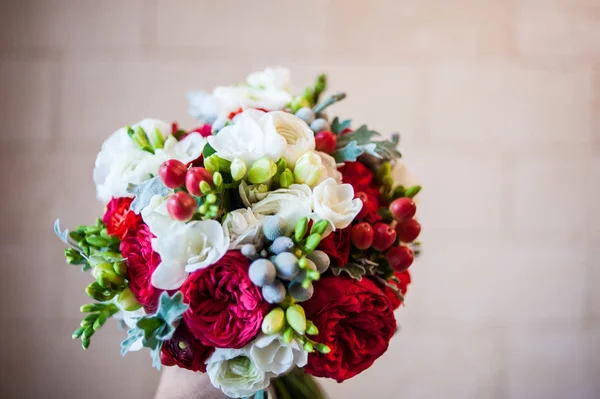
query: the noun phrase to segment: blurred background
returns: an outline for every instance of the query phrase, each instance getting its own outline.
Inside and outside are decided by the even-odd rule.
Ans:
[[[415,275],[405,305],[397,314],[401,327],[388,352],[369,370],[343,384],[323,382],[332,398],[474,398],[478,399],[553,398],[600,398],[600,132],[600,2],[596,0],[366,0],[241,1],[155,0],[0,0],[0,179],[2,198],[0,244],[1,258],[0,398],[152,398],[159,377],[145,351],[120,358],[119,344],[126,334],[109,322],[85,354],[70,336],[80,320],[79,306],[87,301],[84,289],[91,277],[64,263],[61,242],[52,234],[52,222],[59,216],[66,227],[91,222],[104,211],[96,200],[91,168],[102,141],[115,129],[149,116],[196,127],[187,113],[186,91],[242,81],[248,73],[269,66],[289,66],[298,87],[305,87],[320,71],[329,73],[331,91],[346,91],[349,97],[330,111],[386,133],[401,132],[405,161],[424,186],[419,206],[424,254],[411,269]]]

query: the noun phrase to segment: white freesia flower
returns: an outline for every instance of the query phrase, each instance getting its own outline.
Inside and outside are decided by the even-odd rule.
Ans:
[[[142,150],[128,135],[126,126],[113,133],[104,143],[100,152],[97,157],[93,175],[97,190],[97,197],[100,201],[107,202],[113,197],[129,197],[133,195],[127,192],[128,183],[139,184],[153,176],[158,174],[158,170],[162,162],[171,159],[177,159],[185,163],[191,162],[200,156],[206,141],[200,134],[194,133],[179,141],[170,135],[171,126],[165,122],[158,120],[147,119],[133,125],[133,129],[143,128],[147,133],[159,131],[165,140],[164,148],[155,150],[155,154]]]
[[[316,153],[311,151],[304,154],[298,159],[294,167],[294,179],[296,183],[305,184],[311,187],[313,187],[328,177],[328,172],[327,168],[323,163],[321,156]]]
[[[252,360],[258,369],[278,375],[285,373],[290,370],[295,366],[302,367],[306,366],[308,354],[304,349],[301,343],[295,339],[289,344],[285,343],[280,334],[266,335],[261,333],[254,341],[249,344],[249,355]]]
[[[348,226],[360,211],[362,207],[362,202],[358,199],[354,199],[354,192],[353,187],[349,184],[339,184],[332,178],[328,178],[313,189],[313,205],[314,211],[318,218],[322,220],[328,220],[334,228],[344,228]]]
[[[168,197],[164,197],[160,195],[154,195],[151,199],[149,204],[146,207],[142,209],[141,214],[144,223],[147,224],[152,234],[157,237],[163,236],[173,223],[177,223],[177,221],[173,220],[168,212],[167,205],[167,201]]]
[[[194,117],[204,121],[212,122],[218,118],[224,118],[230,113],[240,108],[244,109],[261,108],[271,111],[284,109],[292,99],[293,87],[289,70],[282,68],[268,68],[263,71],[250,74],[247,78],[246,83],[230,86],[223,86],[215,88],[211,94],[200,92],[188,94],[190,112]]]
[[[219,131],[217,135],[208,137],[208,142],[215,150],[217,155],[222,158],[232,161],[237,158],[244,162],[249,166],[255,161],[261,158],[267,157],[275,162],[279,160],[286,146],[286,142],[284,138],[277,133],[268,114],[257,110],[247,110],[237,116],[233,124],[225,127]]]
[[[253,185],[249,185],[244,181],[242,180],[238,188],[238,191],[241,199],[245,206],[250,207],[255,203],[263,199],[267,196],[268,192],[268,188],[265,184]]]
[[[287,144],[283,152],[283,156],[289,165],[294,165],[299,158],[304,154],[315,149],[315,141],[314,134],[306,122],[293,114],[281,111],[267,113],[265,117],[269,122],[264,123],[272,126],[278,134],[284,138]]]
[[[233,398],[237,398],[249,396],[260,390],[267,388],[270,384],[270,380],[275,374],[261,370],[256,365],[249,356],[247,347],[240,349],[229,349],[217,348],[207,362],[207,373],[212,384],[221,390],[226,395]]]
[[[319,183],[323,181],[328,178],[332,178],[338,183],[342,183],[342,173],[338,170],[336,161],[332,156],[324,152],[316,151],[316,154],[320,155],[322,165],[324,165],[326,170],[326,174],[322,175]]]
[[[246,244],[259,244],[262,238],[261,227],[262,223],[250,209],[239,209],[231,212],[227,215],[223,223],[223,228],[229,232],[230,242],[229,249],[237,249]]]
[[[224,230],[220,223],[214,220],[205,220],[186,223],[178,222],[172,224],[165,233],[152,241],[153,248],[161,257],[161,262],[152,275],[151,284],[160,289],[170,290],[179,288],[190,272],[210,266],[219,260],[227,251],[229,247],[229,239],[227,230]]]
[[[302,217],[308,217],[312,212],[312,193],[310,187],[304,184],[292,184],[288,189],[282,188],[267,193],[266,197],[252,206],[253,213],[263,215],[277,215],[284,219],[287,229],[291,231]]]

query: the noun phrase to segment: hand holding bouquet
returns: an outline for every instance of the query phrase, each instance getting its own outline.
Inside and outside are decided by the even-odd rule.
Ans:
[[[191,132],[161,121],[148,119],[116,131],[106,140],[97,158],[94,173],[98,199],[106,203],[106,214],[94,224],[62,232],[57,220],[55,231],[70,247],[65,251],[67,262],[90,272],[94,280],[85,291],[95,301],[80,308],[86,315],[74,335],[87,349],[95,332],[111,317],[118,319],[129,332],[121,346],[122,354],[148,347],[154,367],[175,366],[207,374],[213,384],[230,397],[263,397],[270,384],[283,397],[323,397],[310,375],[344,381],[370,367],[385,351],[397,327],[393,311],[400,306],[411,278],[407,270],[418,252],[419,224],[414,218],[417,209],[412,198],[419,192],[399,159],[397,135],[387,141],[364,125],[354,129],[349,120],[326,117],[326,109],[346,96],[340,93],[321,100],[327,81],[323,74],[299,96],[294,94],[287,69],[269,69],[249,76],[246,83],[190,95],[192,113],[205,124]]]

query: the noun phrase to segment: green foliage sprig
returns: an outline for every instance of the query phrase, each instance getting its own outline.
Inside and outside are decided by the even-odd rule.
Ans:
[[[91,338],[97,330],[101,328],[109,318],[119,311],[119,309],[114,303],[94,303],[81,306],[81,313],[88,313],[81,322],[80,327],[75,330],[72,335],[72,339],[81,339],[81,343],[84,350],[89,347]]]

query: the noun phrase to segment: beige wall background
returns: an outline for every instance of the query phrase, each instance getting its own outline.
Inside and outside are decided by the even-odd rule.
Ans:
[[[237,1],[151,0],[0,0],[0,116],[1,258],[0,398],[151,398],[159,376],[151,367],[147,352],[120,357],[119,344],[125,335],[112,322],[95,337],[86,353],[69,337],[81,318],[78,307],[87,301],[84,288],[91,278],[63,262],[61,244],[50,231],[56,216],[69,226],[93,221],[103,210],[95,198],[91,172],[100,143],[115,129],[148,116],[195,126],[186,112],[185,92],[242,80],[248,72],[272,65],[290,66],[298,87],[310,83],[317,72],[329,72],[332,90],[345,90],[349,96],[334,112],[385,132],[400,131],[405,158],[424,186],[420,206],[425,255],[413,266],[414,283],[398,316],[402,328],[388,351],[369,371],[343,384],[324,382],[332,398],[589,399],[600,397],[600,25],[599,0],[369,0]]]

